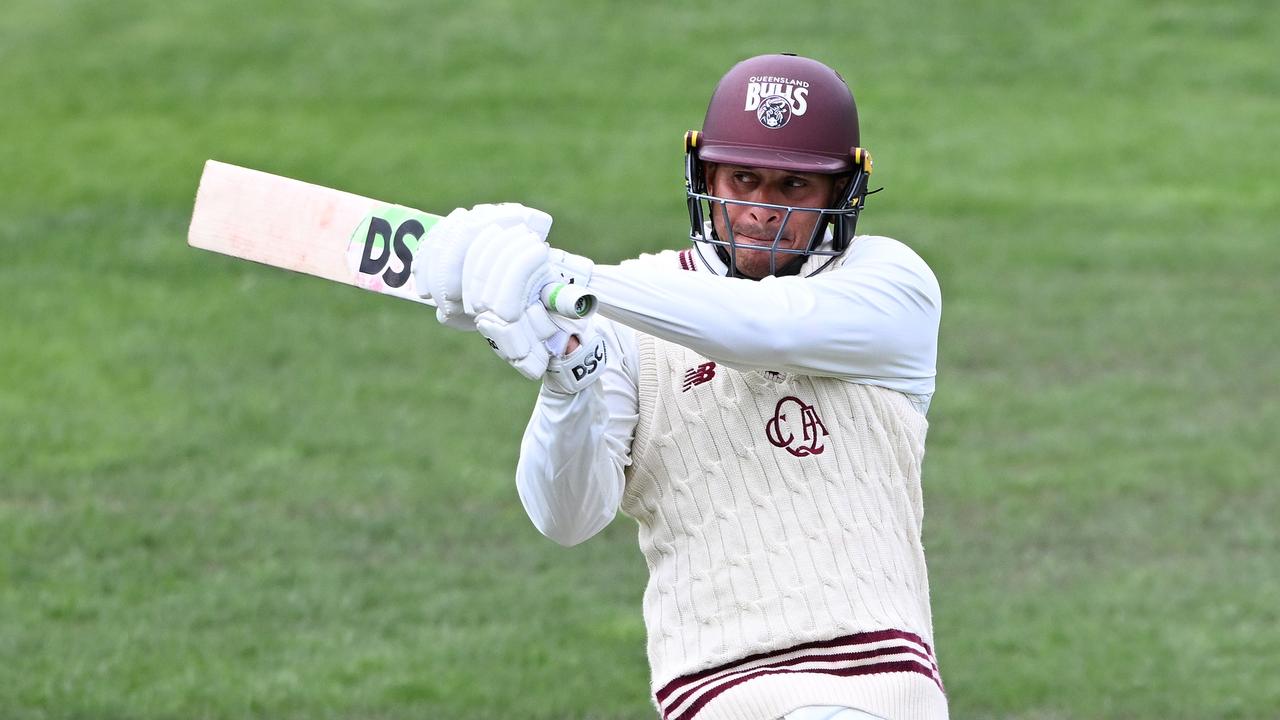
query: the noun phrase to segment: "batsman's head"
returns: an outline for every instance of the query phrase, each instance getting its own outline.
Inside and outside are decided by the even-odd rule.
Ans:
[[[871,164],[870,155],[860,147],[857,110],[851,92],[839,74],[819,61],[787,54],[757,56],[738,63],[720,81],[711,98],[702,130],[686,133],[686,185],[693,241],[711,246],[734,274],[753,278],[797,273],[810,255],[834,258],[846,249],[854,234],[856,219],[864,201]]]

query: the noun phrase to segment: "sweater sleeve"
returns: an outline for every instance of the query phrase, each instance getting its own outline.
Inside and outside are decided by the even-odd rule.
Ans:
[[[692,273],[667,272],[646,265],[597,266],[590,283],[600,302],[600,315],[681,345],[728,365],[841,378],[881,385],[909,394],[927,396],[933,393],[941,296],[934,274],[917,254],[894,239],[870,236],[858,238],[842,265],[812,277],[771,277],[756,281]]]
[[[579,544],[596,534],[615,517],[624,490],[624,469],[630,462],[630,445],[638,418],[635,336],[631,329],[597,317],[593,322],[602,334],[612,356],[599,380],[578,394],[567,395],[542,389],[524,434],[516,474],[517,491],[528,516],[541,533],[564,546]]]

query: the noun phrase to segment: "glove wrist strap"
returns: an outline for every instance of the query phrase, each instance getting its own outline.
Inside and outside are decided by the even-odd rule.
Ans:
[[[543,380],[544,385],[550,390],[565,394],[575,394],[594,383],[600,376],[608,361],[608,351],[603,336],[593,333],[585,338],[580,338],[580,345],[567,355],[552,357]]]

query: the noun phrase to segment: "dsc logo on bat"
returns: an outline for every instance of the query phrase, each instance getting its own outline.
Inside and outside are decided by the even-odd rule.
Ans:
[[[399,223],[394,229],[388,219],[376,215],[370,217],[358,268],[361,275],[381,275],[387,287],[400,288],[407,282],[411,274],[413,256],[421,237],[426,233],[423,224],[416,219],[411,218]],[[393,267],[391,261],[393,253],[398,262],[399,268]]]
[[[348,269],[352,274],[351,283],[365,289],[419,302],[428,302],[418,296],[412,276],[412,262],[422,239],[440,218],[434,215],[397,205],[381,206],[369,214],[356,226],[349,239],[346,255]]]

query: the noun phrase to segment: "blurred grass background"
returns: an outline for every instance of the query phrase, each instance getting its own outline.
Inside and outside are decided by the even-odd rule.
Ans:
[[[651,718],[639,601],[645,570],[625,517],[589,543],[566,551],[541,538],[524,518],[510,479],[533,390],[471,337],[441,329],[418,306],[187,249],[185,230],[202,161],[212,157],[428,210],[514,199],[554,214],[553,242],[605,262],[684,243],[680,137],[699,124],[715,80],[739,58],[780,50],[815,56],[840,70],[854,89],[883,193],[872,198],[859,229],[905,240],[934,266],[946,294],[939,373],[926,466],[927,538],[939,655],[955,718],[1280,718],[1280,503],[1274,435],[1280,424],[1276,146],[1280,146],[1279,13],[1271,2],[867,3],[606,4],[365,0],[345,3],[9,0],[0,12],[0,716],[12,718]]]

